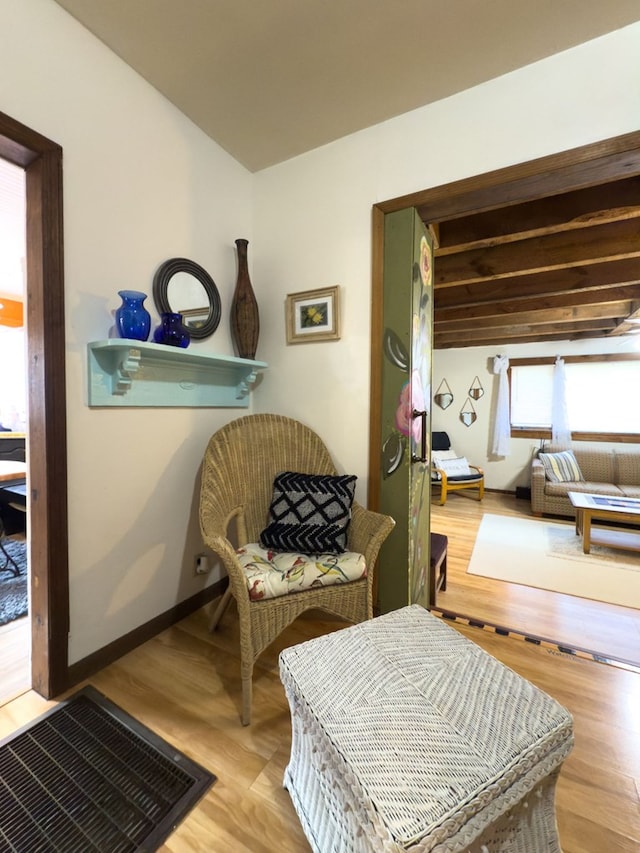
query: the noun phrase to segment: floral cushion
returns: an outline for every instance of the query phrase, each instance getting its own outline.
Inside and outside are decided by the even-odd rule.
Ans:
[[[236,551],[240,563],[245,573],[250,600],[259,600],[278,597],[310,588],[314,586],[326,586],[358,580],[367,576],[364,554],[346,551],[340,554],[321,554],[313,556],[290,552],[278,552],[262,548],[258,543],[251,543]]]

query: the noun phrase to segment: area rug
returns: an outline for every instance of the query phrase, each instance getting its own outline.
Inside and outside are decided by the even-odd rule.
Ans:
[[[20,575],[16,577],[8,568],[3,568],[5,563],[5,556],[0,552],[0,581],[0,626],[26,615],[28,611],[28,587],[26,542],[5,538],[2,543],[5,550],[11,557],[20,570]]]
[[[0,744],[0,812],[2,816],[1,834],[7,849],[16,851],[57,850],[67,853],[85,853],[91,851],[155,851],[215,781],[215,776],[164,741],[89,685]]]
[[[558,523],[541,520],[485,514],[482,519],[467,572],[476,575],[628,607],[640,608],[640,554],[593,545],[590,554],[583,554],[581,538],[576,535],[574,523]]]

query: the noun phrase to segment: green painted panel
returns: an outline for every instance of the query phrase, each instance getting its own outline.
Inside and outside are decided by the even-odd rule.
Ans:
[[[430,498],[429,456],[431,377],[432,310],[432,254],[430,238],[414,208],[385,216],[383,308],[384,314],[381,369],[381,511],[393,515],[397,525],[383,546],[378,566],[378,606],[381,612],[387,612],[414,602],[427,605],[429,573],[429,520]],[[425,433],[426,462],[411,461],[422,454],[423,429]],[[427,415],[412,417],[414,409]]]

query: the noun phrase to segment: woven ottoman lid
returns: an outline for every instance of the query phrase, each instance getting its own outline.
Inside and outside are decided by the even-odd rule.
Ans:
[[[284,650],[280,656],[281,675],[285,686],[289,680],[331,743],[353,771],[370,801],[397,843],[404,847],[430,834],[447,820],[454,832],[462,808],[470,816],[564,742],[568,753],[572,742],[572,718],[560,704],[421,607],[416,604]]]

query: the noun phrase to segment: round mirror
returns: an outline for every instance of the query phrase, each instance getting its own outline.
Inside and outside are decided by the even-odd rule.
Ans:
[[[219,325],[221,314],[221,306],[219,294],[216,285],[205,269],[193,261],[183,258],[173,258],[164,262],[156,271],[153,281],[153,295],[155,304],[159,313],[169,312],[182,314],[184,324],[188,328],[191,339],[200,340],[207,338],[213,334]]]

